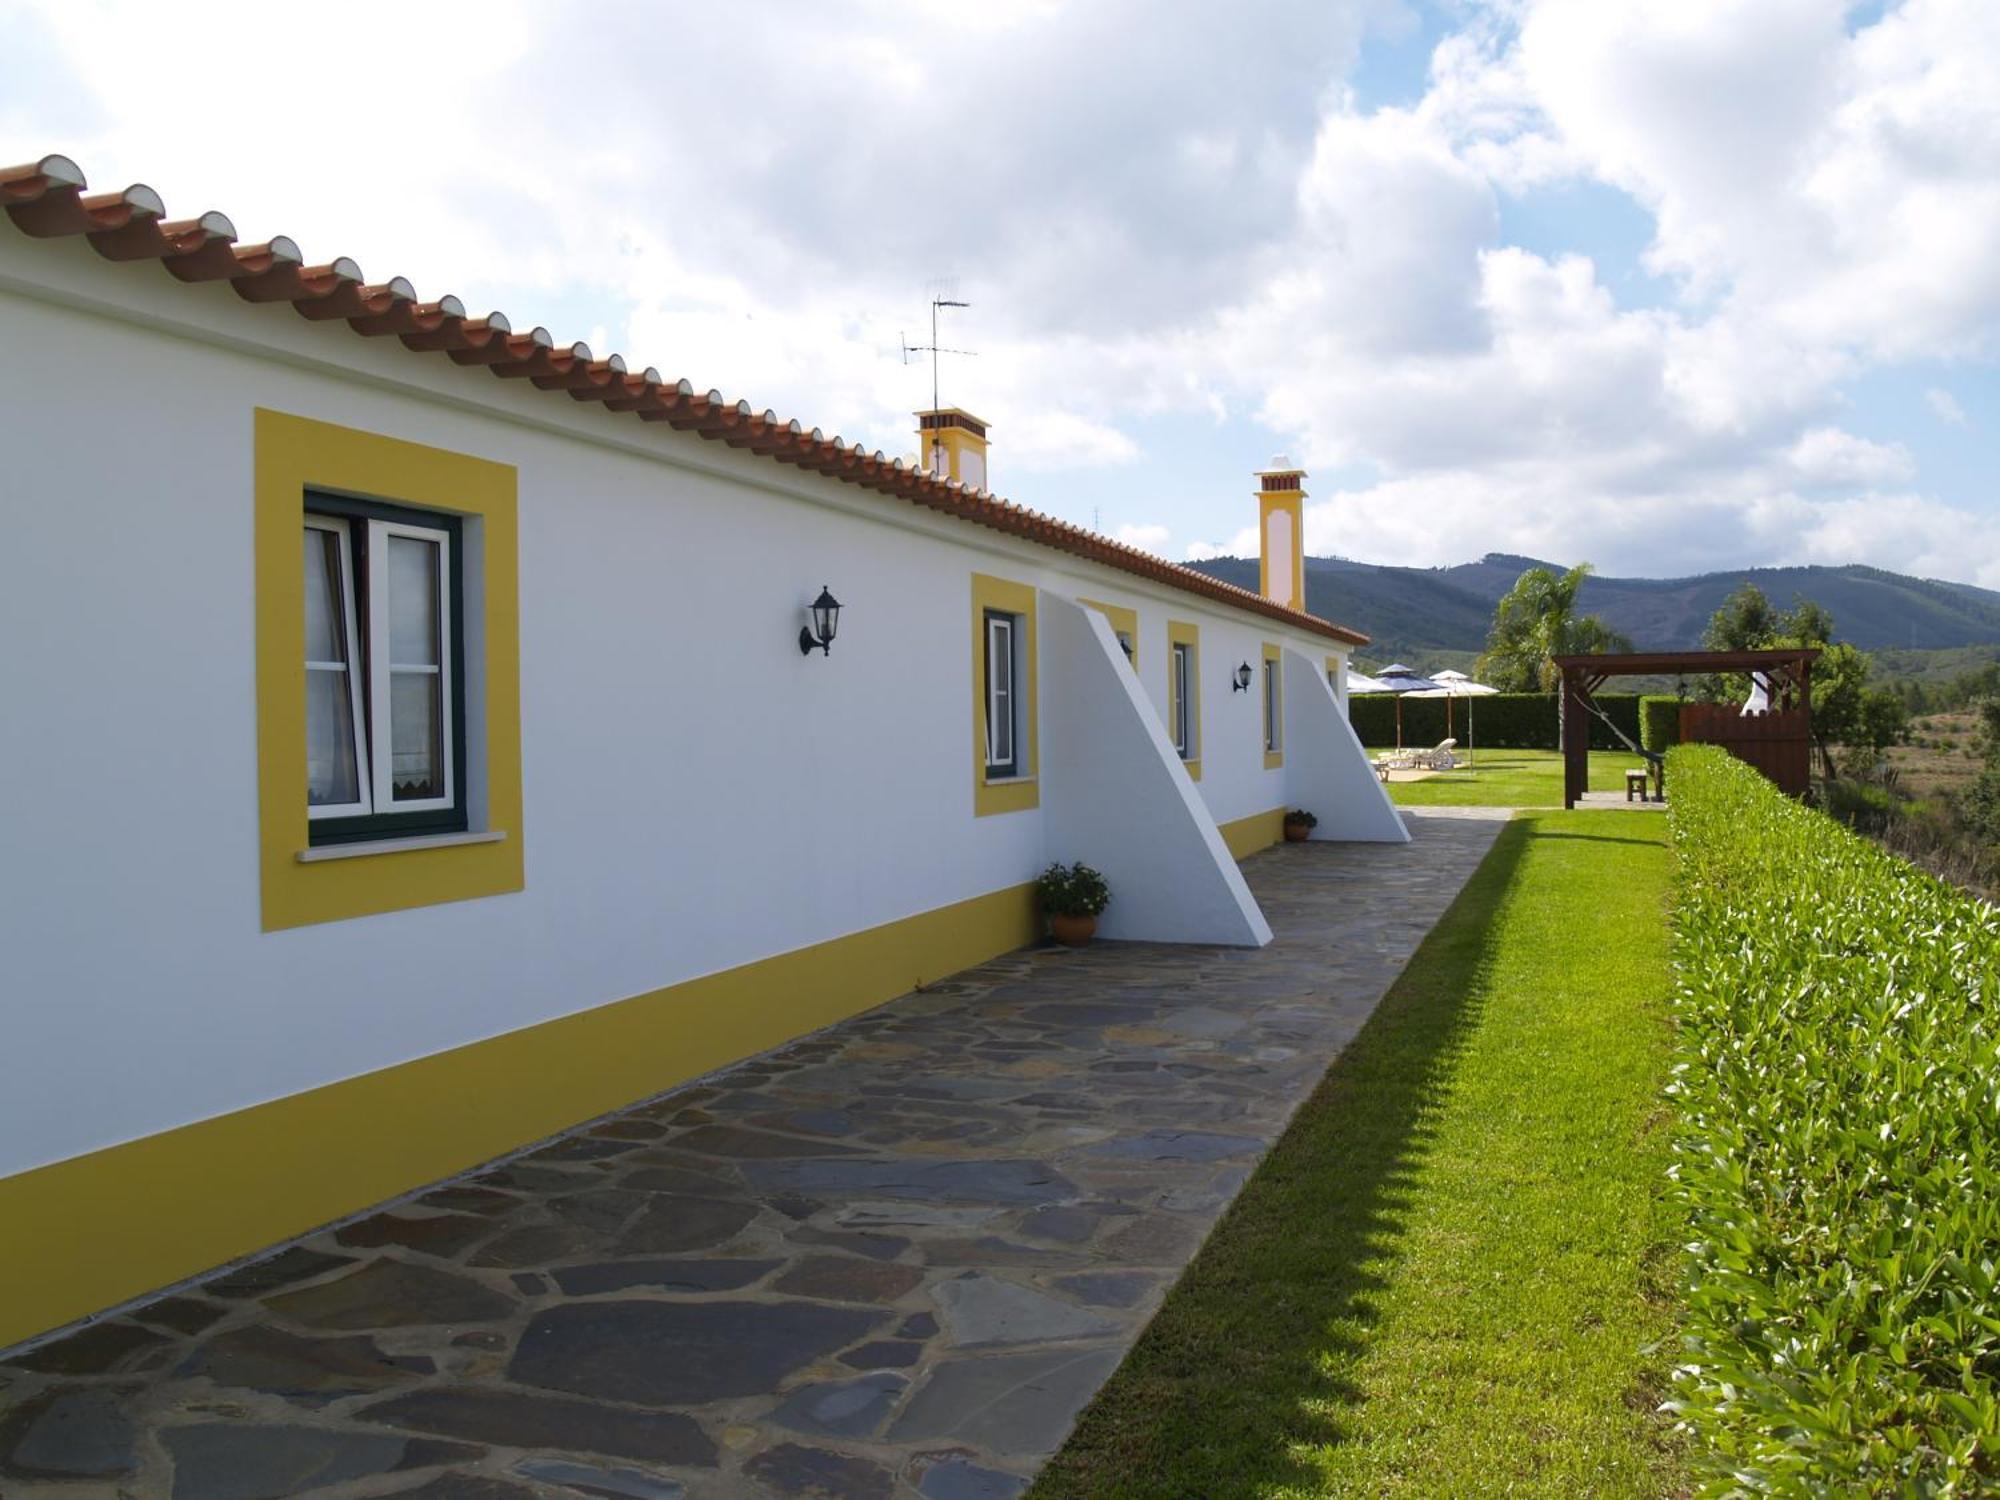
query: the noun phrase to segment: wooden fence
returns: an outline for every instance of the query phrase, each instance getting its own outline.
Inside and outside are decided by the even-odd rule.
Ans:
[[[1680,742],[1714,744],[1756,768],[1789,795],[1802,796],[1809,789],[1811,746],[1809,713],[1796,709],[1744,716],[1734,704],[1687,703],[1680,708]]]

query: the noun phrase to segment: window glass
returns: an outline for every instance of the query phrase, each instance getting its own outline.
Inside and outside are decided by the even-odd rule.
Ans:
[[[1173,671],[1173,715],[1174,747],[1184,759],[1189,756],[1191,744],[1190,728],[1191,710],[1191,648],[1184,644],[1175,644],[1172,649]]]
[[[418,665],[435,666],[439,664],[439,571],[440,547],[433,541],[393,534],[388,539],[389,565],[390,651],[392,662],[398,666]]]
[[[441,685],[439,675],[397,671],[391,677],[392,760],[392,798],[397,801],[429,800],[444,796]]]
[[[307,787],[309,808],[365,810],[349,632],[353,608],[351,575],[345,561],[346,531],[337,523],[305,526],[304,545]]]
[[[391,781],[391,798],[397,802],[434,800],[445,796],[440,614],[442,605],[440,586],[442,547],[431,540],[392,533],[387,535]]]
[[[1009,617],[989,614],[987,662],[988,696],[988,764],[993,769],[1011,774],[1015,761],[1015,714],[1013,684],[1013,620]]]
[[[339,533],[310,526],[304,530],[304,553],[306,610],[305,655],[308,662],[345,664],[346,659],[342,597],[343,582],[339,556]]]
[[[306,678],[307,704],[307,765],[309,806],[342,806],[358,803],[360,795],[349,687],[343,672],[309,671]]]

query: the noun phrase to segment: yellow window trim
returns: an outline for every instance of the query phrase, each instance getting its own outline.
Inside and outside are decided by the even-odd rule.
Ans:
[[[1172,724],[1178,708],[1172,665],[1172,652],[1175,645],[1187,645],[1191,651],[1190,679],[1193,696],[1189,717],[1195,754],[1194,758],[1182,760],[1190,779],[1197,781],[1201,780],[1201,753],[1203,749],[1203,728],[1201,720],[1201,663],[1199,626],[1192,622],[1169,619],[1167,623],[1168,653],[1168,725]]]
[[[1276,736],[1279,748],[1275,750],[1268,750],[1263,753],[1263,767],[1267,770],[1281,769],[1284,762],[1282,653],[1279,645],[1265,641],[1262,645],[1262,660],[1275,679],[1277,700],[1276,705],[1279,719]],[[1264,743],[1268,744],[1273,737],[1268,719],[1271,704],[1266,700],[1264,704]],[[1263,685],[1260,681],[1259,687],[1261,699]]]
[[[1036,588],[1030,585],[976,573],[971,576],[972,722],[974,815],[981,817],[1034,809],[1039,806],[1039,787],[1034,778],[1039,766],[1036,625]],[[1025,668],[1017,697],[1023,711],[1017,748],[1024,771],[1021,777],[990,781],[986,768],[986,675],[985,614],[988,609],[1016,615],[1023,621],[1020,648]]]
[[[1132,644],[1131,664],[1136,673],[1139,666],[1140,656],[1137,610],[1079,597],[1077,603],[1096,610],[1105,616],[1115,635],[1122,632]]]
[[[517,473],[511,466],[261,408],[254,420],[256,700],[262,928],[270,931],[517,891],[524,885],[519,697]],[[391,851],[349,859],[303,862],[296,857],[309,846],[305,762],[304,583],[299,536],[307,487],[465,516],[468,577],[476,565],[479,619],[468,621],[469,675],[478,672],[479,686],[467,699],[484,707],[471,731],[483,748],[483,829],[506,834],[497,841]],[[480,788],[467,788],[478,808]],[[480,661],[469,659],[476,639]]]

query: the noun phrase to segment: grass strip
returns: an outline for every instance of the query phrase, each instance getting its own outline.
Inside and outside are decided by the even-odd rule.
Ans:
[[[1671,1221],[1660,1190],[1668,1159],[1661,1095],[1668,1065],[1665,819],[1650,813],[1592,812],[1532,814],[1514,822],[1273,1150],[1031,1493],[1035,1500],[1081,1497],[1652,1495],[1678,1488],[1678,1456],[1658,1415],[1666,1360],[1649,1352],[1670,1338]]]
[[[1415,807],[1465,805],[1560,808],[1563,801],[1563,761],[1560,752],[1539,749],[1476,749],[1473,764],[1413,781],[1389,783],[1389,794],[1397,804]],[[1592,751],[1589,757],[1587,785],[1591,791],[1623,793],[1625,769],[1641,767],[1642,758],[1623,752]],[[1384,752],[1370,749],[1370,757]]]

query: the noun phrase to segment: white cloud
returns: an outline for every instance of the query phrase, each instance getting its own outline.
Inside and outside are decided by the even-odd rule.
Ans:
[[[1908,449],[1899,443],[1879,444],[1833,427],[1820,427],[1809,430],[1788,450],[1788,462],[1803,482],[1815,485],[1871,488],[1884,485],[1906,483],[1914,477],[1916,465]]]
[[[1164,552],[1171,543],[1172,533],[1168,526],[1156,523],[1127,523],[1118,525],[1113,534],[1115,540],[1129,546],[1157,554]]]
[[[1939,418],[1948,424],[1962,427],[1967,425],[1968,420],[1963,408],[1951,392],[1942,388],[1934,387],[1926,390],[1925,399]]]

